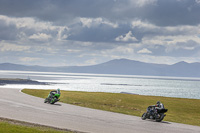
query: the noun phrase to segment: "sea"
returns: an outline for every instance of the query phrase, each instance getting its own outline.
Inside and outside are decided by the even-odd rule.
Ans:
[[[39,89],[55,89],[59,88],[62,90],[76,91],[95,92],[123,93],[135,94],[142,95],[161,96],[168,97],[185,98],[196,99],[200,99],[200,78],[178,77],[169,77],[149,76],[127,75],[121,75],[99,74],[73,73],[44,72],[22,71],[8,71],[0,70],[0,78],[18,78],[35,80],[41,82],[46,82],[50,84],[46,85],[35,85],[13,84],[9,84],[0,86],[0,88],[17,88],[24,89],[22,88]]]

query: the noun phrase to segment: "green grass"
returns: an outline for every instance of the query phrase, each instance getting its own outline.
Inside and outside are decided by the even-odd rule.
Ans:
[[[52,129],[45,127],[33,127],[25,126],[21,125],[11,124],[7,122],[4,122],[0,121],[0,133],[71,133],[73,132],[62,131],[58,131],[54,129]]]
[[[146,110],[147,106],[155,104],[157,101],[161,101],[165,106],[168,110],[167,115],[164,120],[174,122],[187,124],[200,126],[200,99],[193,99],[175,98],[152,96],[133,95],[129,94],[113,93],[91,92],[66,91],[61,91],[60,103],[61,102],[62,102],[76,105],[91,108],[109,111],[121,113],[131,115],[137,116],[141,116]],[[42,98],[46,98],[50,91],[51,90],[37,90],[25,89],[21,91],[23,92],[32,95],[37,96]]]

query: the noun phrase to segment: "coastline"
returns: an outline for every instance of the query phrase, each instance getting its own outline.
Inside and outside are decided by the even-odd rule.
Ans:
[[[44,82],[40,82],[28,79],[13,78],[0,78],[0,86],[1,86],[9,84],[22,84],[37,85],[49,85],[49,83]]]

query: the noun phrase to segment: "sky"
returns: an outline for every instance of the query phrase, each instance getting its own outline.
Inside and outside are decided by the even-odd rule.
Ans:
[[[11,63],[27,65],[54,66],[78,66],[93,65],[109,61],[110,60],[123,58],[151,63],[164,64],[173,64],[181,61],[185,61],[189,63],[194,62],[200,62],[200,0],[0,0],[0,63]]]

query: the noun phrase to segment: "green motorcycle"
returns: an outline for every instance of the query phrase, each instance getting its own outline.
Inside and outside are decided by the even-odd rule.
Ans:
[[[45,98],[44,103],[47,103],[54,104],[54,103],[59,101],[60,99],[59,100],[60,94],[56,93],[51,93],[53,94],[50,93],[46,99]]]

